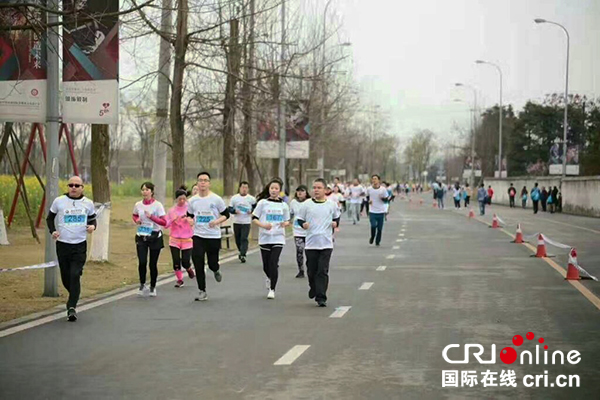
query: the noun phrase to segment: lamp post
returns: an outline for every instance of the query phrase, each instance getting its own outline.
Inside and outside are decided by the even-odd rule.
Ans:
[[[562,177],[563,181],[566,176],[567,147],[568,118],[568,105],[569,101],[568,96],[569,70],[569,63],[570,41],[570,36],[566,28],[561,24],[543,19],[538,18],[534,20],[538,24],[542,23],[546,23],[555,25],[563,29],[567,39],[566,58],[565,87],[564,102],[565,107],[564,110],[564,119],[563,123],[564,127],[563,138],[563,148]],[[562,179],[561,184],[562,185]]]
[[[475,150],[474,152],[475,146],[475,134],[477,105],[477,92],[475,88],[469,85],[461,83],[456,83],[455,86],[458,87],[463,87],[473,90],[473,96],[474,100],[472,112],[473,111],[471,122],[471,132],[472,136],[471,141],[471,176],[470,183],[471,187],[474,187],[474,182]]]
[[[476,60],[476,64],[485,64],[490,65],[496,68],[499,74],[500,82],[499,97],[500,95],[499,102],[499,143],[498,160],[499,174],[499,178],[502,178],[502,139],[503,117],[502,94],[502,85],[503,77],[501,69],[498,65],[491,62],[480,60]]]

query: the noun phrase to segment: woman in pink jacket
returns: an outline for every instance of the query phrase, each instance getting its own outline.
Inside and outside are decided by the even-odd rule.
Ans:
[[[192,235],[193,237],[193,229],[186,219],[188,208],[187,198],[189,193],[184,185],[175,191],[176,204],[168,211],[166,219],[166,228],[170,228],[170,234],[169,245],[172,255],[174,272],[177,278],[176,289],[184,286],[182,266],[186,270],[190,279],[194,279],[195,275],[190,262],[193,244]]]

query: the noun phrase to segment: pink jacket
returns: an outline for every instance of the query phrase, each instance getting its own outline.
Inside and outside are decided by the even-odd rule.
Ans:
[[[166,216],[166,228],[170,228],[171,237],[179,239],[187,239],[192,238],[193,234],[193,229],[188,222],[187,217],[188,206],[187,203],[182,207],[176,205],[171,208],[168,212]]]

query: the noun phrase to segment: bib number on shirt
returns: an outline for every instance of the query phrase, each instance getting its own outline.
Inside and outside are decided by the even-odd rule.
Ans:
[[[277,213],[267,213],[266,218],[266,222],[269,223],[280,223],[284,221],[283,214]]]
[[[210,212],[206,211],[200,213],[196,215],[196,225],[206,225],[208,224],[215,219],[214,215]]]
[[[244,205],[238,205],[237,208],[238,211],[243,214],[249,214],[250,212],[250,208]]]
[[[143,222],[142,224],[138,226],[137,233],[140,236],[148,236],[152,234],[153,228],[153,224],[150,222]]]
[[[76,226],[85,226],[87,222],[87,215],[81,210],[71,210],[69,213],[64,215],[64,224],[71,227]]]

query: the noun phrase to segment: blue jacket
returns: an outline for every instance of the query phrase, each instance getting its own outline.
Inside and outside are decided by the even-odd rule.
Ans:
[[[478,189],[477,195],[478,201],[483,202],[485,202],[485,200],[487,196],[487,192],[485,188],[482,187]]]

